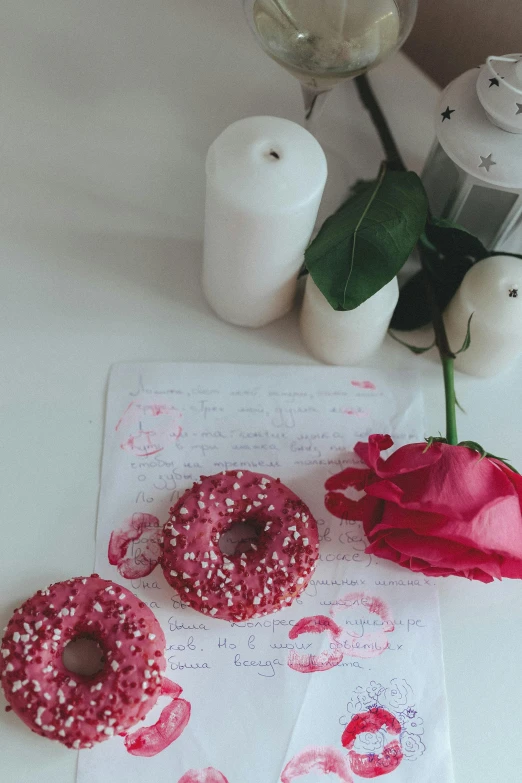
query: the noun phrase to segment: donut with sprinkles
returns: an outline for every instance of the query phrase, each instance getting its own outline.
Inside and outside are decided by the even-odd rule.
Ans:
[[[10,707],[32,731],[75,749],[88,748],[117,734],[123,733],[143,719],[155,704],[162,690],[162,677],[165,667],[165,637],[152,611],[128,590],[97,575],[60,582],[38,592],[15,611],[8,624],[2,641],[0,662],[1,680],[5,695]],[[103,652],[103,669],[91,676],[74,674],[66,668],[62,660],[63,650],[69,642],[82,637],[95,640]]]
[[[170,512],[170,517],[164,528],[161,564],[167,581],[192,608],[209,616],[230,621],[240,621],[269,614],[287,606],[306,588],[315,568],[319,548],[317,524],[306,504],[278,479],[245,470],[233,470],[202,478],[187,490]],[[258,537],[245,548],[238,547],[233,555],[225,555],[220,548],[220,537],[237,523],[248,523]]]

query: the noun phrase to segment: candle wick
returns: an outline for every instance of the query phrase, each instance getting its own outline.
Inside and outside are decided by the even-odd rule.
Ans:
[[[509,289],[509,297],[512,298],[517,298],[518,296],[518,287],[514,287]]]

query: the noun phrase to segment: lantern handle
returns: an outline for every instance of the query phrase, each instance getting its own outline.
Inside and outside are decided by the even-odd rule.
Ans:
[[[498,77],[498,73],[493,66],[492,61],[498,62],[519,63],[519,64],[516,70],[518,78],[522,81],[522,58],[517,57],[499,56],[489,56],[486,61],[487,66],[495,78]],[[510,89],[518,94],[522,95],[522,89],[513,84],[507,82],[507,85]]]

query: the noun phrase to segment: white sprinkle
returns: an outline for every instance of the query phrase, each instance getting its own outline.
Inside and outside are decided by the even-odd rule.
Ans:
[[[9,672],[14,671],[14,667],[12,663],[8,663],[5,670]]]
[[[287,538],[284,539],[283,546],[284,547],[289,546],[287,545],[291,543],[291,539],[287,537]]]
[[[238,471],[236,474],[237,478],[241,478],[243,477],[243,473],[242,471]]]
[[[58,689],[57,693],[59,701],[60,705],[61,704],[65,703],[65,696],[62,690],[60,689]]]
[[[235,585],[235,589],[238,591],[242,590],[241,589],[241,585],[237,585],[236,587]]]
[[[41,691],[41,687],[39,682],[37,680],[33,680],[32,683],[33,683],[33,687],[35,692],[39,692]]]
[[[117,661],[113,660],[111,663],[111,668],[115,671],[117,671],[119,669],[119,665]]]
[[[151,675],[150,670],[145,670],[144,673],[144,675],[146,679],[150,679],[151,677]]]
[[[10,651],[8,649],[4,648],[1,651],[3,657],[5,658],[9,656],[10,655]]]
[[[210,494],[209,497],[209,499],[214,500],[215,498],[216,497],[212,494]]]
[[[173,570],[171,570],[170,573],[170,575],[175,576],[179,575],[177,574],[179,573]]]
[[[47,665],[43,670],[44,673],[48,673],[52,672],[53,669],[51,665]]]
[[[229,607],[233,605],[233,601],[230,599],[229,598],[227,604]]]
[[[156,638],[156,635],[152,633],[149,633],[148,635],[148,639],[152,641]]]
[[[200,509],[204,509],[206,507],[204,501],[203,503],[200,499],[198,502],[198,505]]]
[[[197,592],[197,596],[200,597],[202,596],[202,592],[201,589],[198,589]]]
[[[296,512],[294,516],[296,518],[300,518],[301,516],[302,515],[298,512]]]
[[[261,598],[259,596],[255,596],[253,600],[253,604],[255,605],[259,605],[261,601]]]
[[[202,568],[206,569],[208,567],[208,563],[209,562],[205,561],[203,562],[202,563]]]
[[[262,570],[260,566],[257,566],[256,569],[257,572],[261,572]]]
[[[120,648],[122,644],[123,643],[119,640],[116,640],[115,643],[118,648]]]
[[[252,507],[253,506],[249,505],[246,507],[246,511],[247,513],[251,511]]]
[[[296,529],[297,529],[295,525],[288,527],[289,532],[290,531],[296,531]]]
[[[51,698],[50,694],[46,693],[44,693],[43,696],[46,700],[50,701],[51,699]]]
[[[240,489],[240,484],[236,482],[235,484],[234,482],[233,489],[237,491],[238,490]]]
[[[186,572],[183,572],[182,577],[184,579],[190,579],[189,573],[188,575]]]
[[[136,630],[133,634],[133,636],[137,638],[141,638],[142,635],[140,631],[138,630]]]
[[[214,561],[216,561],[218,558],[214,551],[212,551],[214,550],[210,551],[210,559]]]
[[[264,590],[264,594],[266,595],[270,594],[270,591],[265,585]]]
[[[103,613],[103,609],[99,602],[96,602],[93,607],[97,612]]]
[[[20,640],[24,643],[28,642],[30,639],[30,634],[23,634],[20,636]]]
[[[213,615],[215,615],[217,612],[218,611],[217,608],[213,608],[210,610],[210,614]]]
[[[69,687],[73,688],[77,686],[77,684],[74,680],[70,679],[69,679],[68,683]]]
[[[31,629],[30,625],[26,622],[25,623],[24,621],[23,626],[25,630],[28,634],[31,634]]]
[[[172,546],[176,546],[177,542],[177,538],[175,537],[170,539],[170,543]]]
[[[122,593],[118,596],[119,600],[124,600],[126,597],[126,595]]]
[[[65,722],[64,724],[65,728],[69,728],[72,724],[74,722],[74,718],[73,716],[69,716]]]
[[[303,545],[306,546],[309,544],[309,539],[307,538],[303,538]]]
[[[79,749],[80,747],[80,741],[81,740],[77,739],[73,742],[73,748],[75,749]]]
[[[189,513],[185,506],[180,509],[180,514],[185,515],[187,515]]]
[[[253,505],[256,507],[260,507],[261,506],[261,502],[259,501],[253,501]]]
[[[299,538],[300,538],[300,536],[299,532],[295,531],[293,535],[296,540]]]
[[[234,504],[234,500],[230,498],[226,498],[225,501],[226,505],[229,507],[233,506]]]
[[[58,731],[58,735],[64,737],[66,736],[65,730],[61,729]]]
[[[210,579],[212,576],[212,572],[210,569],[207,573],[207,579]]]
[[[68,616],[69,614],[69,609],[65,607],[63,607],[59,614],[62,616]]]
[[[268,508],[268,511],[274,511],[275,509],[276,508],[272,505],[271,504]]]
[[[276,552],[273,552],[272,559],[277,560],[278,560],[278,556]]]
[[[190,559],[190,553],[186,552],[183,559],[186,560]]]
[[[273,579],[270,577],[268,577],[267,580],[267,584],[271,584],[273,583]]]
[[[112,727],[106,727],[104,730],[104,734],[108,736],[112,736],[114,733],[114,728]]]

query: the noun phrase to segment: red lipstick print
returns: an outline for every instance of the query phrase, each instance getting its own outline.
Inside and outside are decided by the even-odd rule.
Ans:
[[[182,691],[180,686],[165,678],[162,682],[162,695],[168,696],[173,700],[162,711],[157,722],[151,726],[144,727],[130,734],[126,735],[124,740],[127,751],[133,755],[145,757],[155,756],[175,741],[183,732],[190,719],[191,705],[183,699],[177,698]]]
[[[347,627],[343,627],[342,633],[336,640],[341,647],[344,655],[363,659],[376,657],[382,654],[390,645],[386,635],[394,631],[394,624],[388,607],[381,598],[360,593],[351,593],[336,601],[330,612],[332,616],[346,610],[355,616],[353,623],[348,622]],[[376,616],[382,621],[374,631],[367,631],[364,618],[357,620],[362,610]],[[369,627],[374,627],[370,620]]]
[[[351,768],[356,775],[365,778],[373,778],[387,774],[395,770],[402,761],[403,755],[399,742],[395,739],[385,745],[379,752],[362,754],[352,749],[359,736],[363,734],[372,734],[384,729],[390,734],[396,735],[400,734],[401,724],[394,715],[382,708],[374,708],[366,712],[355,715],[345,729],[341,740],[344,747],[350,749],[349,755]]]
[[[342,783],[353,783],[353,779],[351,775],[348,763],[346,759],[341,752],[335,748],[327,747],[311,747],[297,754],[291,760],[285,767],[281,776],[281,783],[290,783],[297,778],[307,775],[310,771],[315,770],[322,772],[324,775],[335,774]]]
[[[328,670],[335,667],[342,661],[343,652],[340,648],[334,650],[328,649],[317,655],[300,654],[295,651],[290,652],[287,663],[289,667],[295,671],[302,673],[310,673]],[[330,642],[334,641],[340,637],[342,630],[331,618],[321,615],[300,619],[289,632],[289,638],[293,640],[306,633],[321,634],[327,632],[330,638]]]
[[[174,406],[161,402],[139,402],[135,401],[130,403],[114,429],[125,438],[119,445],[122,449],[138,457],[150,457],[162,451],[167,445],[180,437],[182,430],[179,421],[181,414]]]
[[[190,770],[182,776],[178,783],[228,783],[227,779],[217,770],[211,767],[199,770]]]
[[[357,380],[352,380],[351,383],[352,386],[359,388],[372,390],[376,390],[376,387],[374,383],[370,381],[366,380],[361,381]]]
[[[117,566],[120,575],[128,579],[135,579],[149,575],[157,565],[160,555],[160,547],[157,539],[160,533],[160,523],[158,518],[152,515],[144,513],[135,513],[124,522],[120,528],[112,532],[108,548],[108,558],[111,565]],[[138,541],[147,530],[150,534],[139,550],[135,552],[134,557],[126,557],[129,546],[133,541]],[[157,536],[153,531],[158,530]]]

